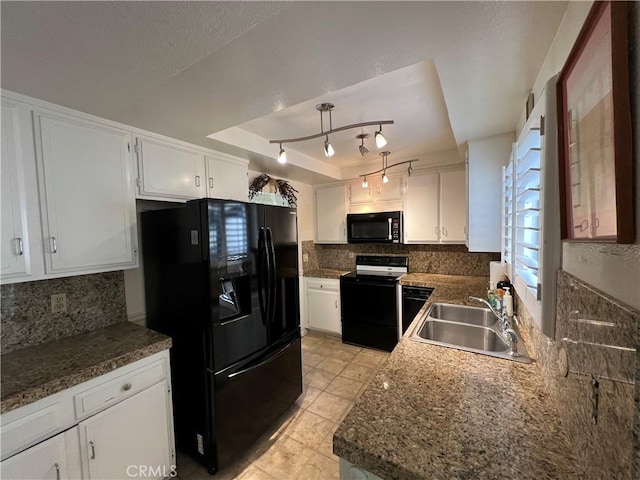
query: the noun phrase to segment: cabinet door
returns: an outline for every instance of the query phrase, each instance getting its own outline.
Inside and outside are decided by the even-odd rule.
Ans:
[[[245,164],[211,156],[206,156],[207,176],[207,197],[211,198],[228,199],[244,201],[248,201],[248,196],[247,165]]]
[[[427,174],[425,175],[416,175],[407,178],[407,185],[405,197],[404,227],[405,235],[405,242],[410,243],[435,243],[439,241],[438,213],[439,211],[439,174]]]
[[[465,243],[466,239],[466,174],[465,170],[454,170],[440,173],[440,239],[442,243]]]
[[[349,204],[356,204],[369,203],[373,201],[372,192],[373,188],[370,182],[366,188],[363,188],[361,182],[355,183],[355,182],[348,185],[349,191]]]
[[[80,478],[80,461],[78,443],[78,428],[74,427],[32,447],[0,463],[0,477],[7,480],[57,480],[71,478]]]
[[[27,219],[25,182],[18,117],[18,106],[3,100],[1,112],[2,121],[1,136],[2,151],[0,159],[1,163],[1,236],[0,240],[1,258],[1,267],[2,280],[7,279],[27,276],[31,273],[29,239],[27,228]]]
[[[83,459],[84,478],[95,479],[115,479],[142,476],[146,478],[162,478],[171,475],[172,451],[169,416],[171,413],[167,380],[153,386],[80,423],[81,448]],[[144,474],[137,469],[147,467]]]
[[[201,198],[205,196],[205,157],[203,153],[183,146],[179,144],[143,137],[136,137],[136,150],[138,158],[138,198],[185,200]]]
[[[315,284],[307,286],[308,327],[312,329],[341,334],[342,330],[341,326],[340,299],[339,290],[331,289],[331,286],[323,284]]]
[[[40,178],[40,197],[45,245],[45,268],[47,273],[104,271],[137,266],[137,254],[136,216],[131,171],[130,136],[129,132],[105,125],[70,117],[36,112],[35,117],[38,148],[38,174]]]
[[[402,178],[396,177],[394,178],[390,178],[387,183],[383,183],[381,178],[377,178],[372,181],[373,189],[373,202],[379,202],[401,200],[402,198]]]
[[[316,191],[316,241],[319,243],[346,243],[347,239],[346,224],[345,191],[345,185],[335,186],[336,187],[318,188]]]

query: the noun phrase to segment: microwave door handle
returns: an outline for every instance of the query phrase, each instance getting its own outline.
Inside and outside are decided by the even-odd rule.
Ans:
[[[388,240],[392,240],[392,218],[388,218]]]

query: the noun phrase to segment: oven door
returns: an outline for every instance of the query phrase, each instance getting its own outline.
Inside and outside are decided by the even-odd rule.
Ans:
[[[340,288],[342,331],[343,342],[390,351],[396,346],[398,338],[398,326],[397,303],[396,282],[383,281],[360,280],[356,278],[342,278]]]

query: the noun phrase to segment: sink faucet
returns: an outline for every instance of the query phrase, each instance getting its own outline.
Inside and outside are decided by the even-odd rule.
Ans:
[[[505,318],[504,311],[500,313],[494,309],[494,307],[485,299],[473,296],[469,296],[469,300],[477,301],[485,304],[490,310],[497,319],[504,325],[505,323]]]
[[[501,312],[496,311],[488,301],[482,298],[471,296],[470,295],[469,300],[479,301],[487,306],[500,323],[503,337],[509,342],[510,348],[509,354],[513,357],[519,356],[518,349],[518,338],[516,333],[511,326],[511,318],[507,315],[505,306],[502,304]]]

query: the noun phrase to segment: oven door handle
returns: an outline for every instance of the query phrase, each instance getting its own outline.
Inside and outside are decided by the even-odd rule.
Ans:
[[[392,234],[392,219],[390,216],[388,219],[388,240],[392,240],[393,239]]]

